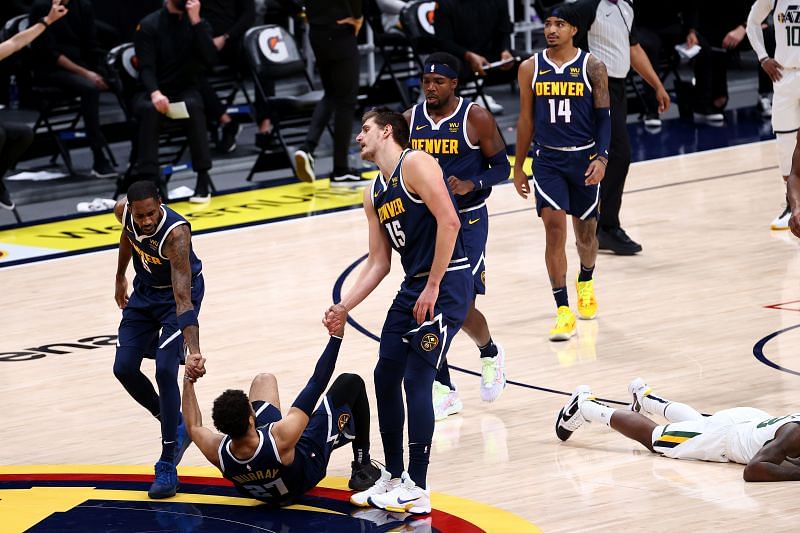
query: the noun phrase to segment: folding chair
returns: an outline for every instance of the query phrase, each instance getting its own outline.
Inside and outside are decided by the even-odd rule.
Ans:
[[[109,82],[124,112],[131,131],[131,150],[127,170],[117,181],[114,195],[115,199],[130,183],[138,154],[137,137],[138,126],[133,107],[134,97],[144,89],[140,83],[135,50],[133,43],[124,43],[109,51],[106,61],[110,73]],[[185,126],[179,122],[164,120],[159,131],[159,163],[161,170],[161,179],[159,184],[162,194],[166,194],[166,186],[173,173],[183,170],[191,169],[191,163],[181,161],[188,146],[188,140],[185,134]],[[212,191],[216,191],[212,181],[210,184]]]
[[[264,100],[270,110],[273,126],[271,142],[261,146],[258,156],[246,180],[251,181],[255,173],[271,170],[290,168],[295,178],[297,175],[289,151],[289,145],[301,144],[308,130],[314,109],[324,96],[324,91],[315,90],[306,69],[306,64],[291,34],[281,26],[273,25],[255,26],[246,32],[244,39],[245,53],[256,90]],[[265,93],[263,80],[270,78],[276,81],[294,79],[302,80],[305,87],[298,94],[292,95],[285,94],[270,96]]]
[[[83,129],[79,129],[78,125],[82,118],[79,98],[65,94],[62,89],[37,83],[35,78],[31,84],[31,90],[34,96],[33,101],[39,114],[33,128],[35,134],[46,132],[52,139],[55,144],[57,151],[51,158],[50,162],[53,166],[61,156],[69,174],[73,176],[77,174],[74,169],[68,143],[78,142],[85,147],[87,136]],[[26,29],[29,23],[29,15],[19,15],[6,22],[3,29],[3,38],[7,39]],[[31,78],[29,57],[23,50],[23,55],[16,54],[16,70],[19,74],[18,81],[27,86]],[[116,161],[108,145],[104,141],[103,150],[111,163],[116,167]]]
[[[423,62],[412,46],[410,38],[398,28],[397,31],[385,31],[381,18],[381,13],[375,0],[366,0],[363,11],[365,20],[372,30],[374,37],[374,45],[383,62],[372,84],[368,90],[368,101],[375,103],[383,103],[393,101],[392,94],[401,101],[404,108],[408,108],[414,103],[415,99],[412,95],[411,87],[418,87]]]

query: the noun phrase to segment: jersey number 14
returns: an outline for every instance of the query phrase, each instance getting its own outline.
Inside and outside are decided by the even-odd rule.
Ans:
[[[557,123],[557,117],[563,117],[565,123],[571,123],[570,99],[562,99],[558,100],[554,99],[549,99],[548,101],[550,112],[550,123]]]

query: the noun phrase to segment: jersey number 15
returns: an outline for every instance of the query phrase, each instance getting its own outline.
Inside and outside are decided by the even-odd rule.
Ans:
[[[551,124],[557,123],[557,117],[563,117],[565,123],[571,123],[570,99],[548,99],[550,114],[550,120]]]

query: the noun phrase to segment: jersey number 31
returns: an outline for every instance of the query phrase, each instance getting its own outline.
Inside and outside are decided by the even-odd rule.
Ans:
[[[558,116],[564,117],[564,123],[571,123],[570,99],[564,99],[556,100],[554,99],[549,99],[548,101],[550,112],[550,123],[556,123]]]

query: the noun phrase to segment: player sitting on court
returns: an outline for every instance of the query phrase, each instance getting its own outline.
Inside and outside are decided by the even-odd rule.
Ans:
[[[614,409],[596,400],[587,385],[579,386],[559,413],[556,422],[556,435],[564,442],[585,422],[601,422],[629,438],[637,441],[653,452],[674,459],[692,459],[715,462],[732,462],[746,465],[743,475],[745,481],[781,481],[800,480],[800,468],[796,459],[800,454],[800,412],[775,418],[761,410],[749,407],[737,407],[720,411],[710,416],[704,416],[689,405],[664,399],[653,394],[652,390],[640,377],[630,382],[629,391],[634,398],[630,409]],[[638,411],[653,415],[657,414],[669,420],[670,424],[660,425]]]
[[[227,390],[214,401],[212,415],[214,426],[226,435],[218,434],[203,426],[194,388],[194,380],[185,375],[183,395],[184,421],[193,441],[203,454],[241,493],[272,505],[286,505],[316,486],[325,476],[331,452],[352,440],[354,458],[349,487],[360,492],[372,486],[380,476],[380,470],[371,463],[369,453],[369,435],[370,413],[364,382],[357,374],[341,374],[334,382],[318,407],[314,409],[331,378],[339,352],[347,314],[343,312],[344,319],[338,324],[317,363],[313,374],[285,417],[281,416],[277,382],[273,374],[260,374],[252,381],[249,397],[242,390]],[[201,361],[191,361],[191,367],[205,369]]]

